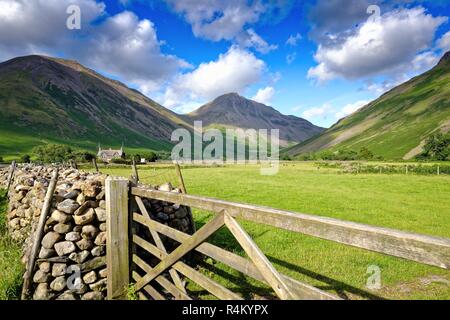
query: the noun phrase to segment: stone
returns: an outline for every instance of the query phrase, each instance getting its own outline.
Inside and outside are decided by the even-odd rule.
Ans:
[[[103,294],[101,292],[97,291],[92,291],[94,292],[89,292],[85,294],[82,296],[82,300],[103,300],[104,298]]]
[[[98,273],[101,278],[106,278],[108,273],[107,270],[107,268],[103,268],[105,269],[101,269]]]
[[[76,242],[80,240],[81,238],[81,236],[79,232],[75,232],[74,231],[67,233],[65,236],[65,240],[68,241]]]
[[[95,238],[99,232],[99,231],[95,226],[91,225],[86,225],[84,226],[83,226],[81,234],[82,238],[89,240],[91,240]]]
[[[164,213],[160,212],[158,212],[156,216],[156,218],[162,221],[168,221],[169,219],[168,215]]]
[[[74,227],[72,231],[74,232],[81,233],[82,229],[82,226],[77,225],[75,226]]]
[[[80,206],[74,213],[75,216],[81,215],[85,213],[91,206],[91,205],[90,201],[83,201],[83,202]]]
[[[20,229],[20,218],[15,218],[13,219],[9,222],[9,224],[10,228],[15,229]]]
[[[53,228],[54,231],[60,234],[64,234],[69,233],[72,229],[74,227],[70,224],[57,223]]]
[[[54,245],[54,247],[58,256],[68,255],[76,250],[75,244],[73,242],[69,241],[62,241],[64,242],[59,242]]]
[[[51,269],[51,264],[48,262],[43,262],[39,263],[39,270],[45,273],[49,273]]]
[[[89,181],[85,183],[82,188],[82,191],[85,196],[89,198],[93,198],[97,196],[101,191],[101,183],[98,181]]]
[[[97,257],[105,254],[105,246],[97,246],[95,247],[91,250],[91,252],[92,256]]]
[[[50,293],[47,283],[40,283],[37,287],[33,295],[33,300],[50,300],[53,296],[54,295]]]
[[[80,206],[84,203],[85,203],[86,199],[84,195],[81,193],[80,193],[77,198],[76,201]]]
[[[95,216],[95,214],[94,209],[90,208],[87,212],[82,215],[75,215],[74,218],[76,224],[79,225],[85,225],[90,223],[94,220]]]
[[[107,283],[107,279],[105,278],[94,283],[89,285],[89,288],[94,291],[98,291],[101,292],[105,290],[106,288]]]
[[[43,248],[50,249],[55,245],[55,243],[59,241],[62,237],[59,233],[55,232],[48,232],[43,238],[41,244]]]
[[[186,217],[187,213],[186,209],[185,208],[181,208],[175,212],[175,218],[181,219],[185,217]]]
[[[44,283],[48,282],[49,278],[50,278],[50,274],[45,272],[40,271],[42,270],[37,270],[34,275],[33,278],[33,282],[36,283]]]
[[[74,252],[69,255],[69,259],[70,259],[78,264],[80,264],[84,262],[89,256],[90,255],[89,251],[85,250],[78,253],[76,253]]]
[[[68,214],[73,214],[80,206],[77,202],[71,199],[67,199],[58,204],[57,207],[58,210]]]
[[[104,200],[100,200],[99,205],[100,208],[105,209],[106,209],[106,201]]]
[[[66,264],[62,263],[55,263],[52,268],[52,276],[55,277],[63,276],[66,274],[67,266]]]
[[[81,239],[80,241],[76,242],[76,244],[80,250],[90,250],[93,246],[93,242],[87,239]]]
[[[64,276],[59,276],[52,281],[50,285],[50,288],[55,291],[61,291],[65,289],[66,287],[67,282]]]
[[[54,256],[56,252],[52,249],[48,249],[43,247],[41,247],[38,258],[41,259],[46,259]]]
[[[100,224],[99,228],[101,232],[102,231],[106,231],[106,223],[101,223],[103,224]]]
[[[159,191],[165,191],[167,192],[172,191],[173,188],[171,184],[170,183],[166,183],[164,184],[163,184],[160,186],[158,188]]]
[[[75,296],[72,292],[68,291],[66,291],[60,295],[55,299],[57,300],[77,300]]]
[[[106,222],[106,210],[101,208],[97,208],[94,210],[98,221],[101,222]]]
[[[75,284],[75,288],[69,290],[69,292],[81,295],[86,293],[89,289],[89,287],[80,280],[82,279],[79,279],[80,282]]]
[[[64,198],[67,199],[72,199],[72,200],[77,198],[79,196],[80,192],[81,191],[75,190],[73,190],[63,195]]]
[[[69,215],[58,210],[54,210],[52,214],[51,213],[51,218],[55,221],[59,222],[60,223],[66,223],[73,219],[72,218],[71,215]]]
[[[96,200],[101,200],[105,198],[105,190],[101,189],[103,190],[96,196]]]
[[[101,268],[105,266],[106,264],[106,257],[104,256],[100,257],[95,257],[92,259],[87,261],[80,265],[80,268],[82,272],[87,272]]]
[[[94,243],[96,243],[94,244],[98,246],[102,245],[104,245],[106,244],[106,240],[107,234],[106,232],[100,232],[95,239]]]
[[[93,283],[97,280],[97,276],[95,271],[91,271],[87,273],[83,276],[83,279],[84,283],[88,284],[92,284]]]

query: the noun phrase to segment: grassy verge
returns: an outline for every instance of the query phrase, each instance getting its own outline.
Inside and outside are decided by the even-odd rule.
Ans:
[[[184,169],[183,173],[189,193],[240,202],[262,205],[316,215],[442,237],[450,237],[450,176],[430,176],[389,174],[341,174],[336,168],[323,168],[319,170],[312,163],[295,163],[281,166],[278,174],[274,176],[261,176],[258,166],[238,166]],[[241,221],[242,225],[278,270],[292,277],[328,291],[352,298],[387,299],[450,299],[450,272],[445,270],[323,240],[252,223]],[[223,265],[207,260],[201,267],[204,272],[225,286],[247,298],[268,297],[270,291],[263,285]],[[165,171],[142,167],[138,170],[142,182],[156,184],[166,181],[177,182],[173,169]],[[241,255],[246,255],[227,229],[223,228],[209,240],[215,244]],[[368,270],[374,265],[380,268],[382,289],[369,291],[366,286],[369,277]],[[212,214],[194,209],[195,220],[199,227],[208,221]],[[104,170],[103,172],[121,176],[130,176],[130,168]],[[210,298],[203,290],[190,284],[190,289],[204,298]]]
[[[5,190],[0,190],[0,300],[12,300],[19,299],[22,285],[23,266],[21,262],[21,246],[9,237],[7,229],[7,219],[6,215],[7,209],[7,199]]]

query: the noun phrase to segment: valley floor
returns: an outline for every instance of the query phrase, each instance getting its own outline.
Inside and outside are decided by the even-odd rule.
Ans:
[[[257,166],[237,166],[182,169],[188,193],[312,214],[441,237],[450,237],[450,175],[430,176],[389,174],[343,174],[332,168],[318,168],[312,163],[284,163],[276,176],[261,176]],[[450,299],[450,272],[440,269],[319,239],[246,222],[241,223],[279,271],[325,290],[353,299]],[[271,293],[265,286],[219,264],[207,259],[201,269],[232,290],[240,293],[247,298],[270,297]],[[167,181],[177,182],[174,169],[146,166],[139,168],[140,178],[143,183],[158,184]],[[244,255],[243,251],[227,230],[221,230],[210,241],[236,253]],[[367,290],[366,285],[369,275],[368,268],[374,265],[380,267],[382,288],[378,290]],[[194,210],[194,217],[199,227],[209,220],[211,213]],[[130,168],[102,169],[106,173],[128,177],[132,174]],[[190,290],[197,291],[198,295],[209,298],[202,290],[190,284]]]

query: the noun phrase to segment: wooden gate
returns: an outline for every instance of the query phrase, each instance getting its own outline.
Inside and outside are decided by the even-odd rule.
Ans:
[[[186,277],[220,299],[243,299],[241,297],[187,264],[183,259],[188,254],[194,251],[227,265],[245,275],[269,285],[280,299],[341,299],[336,296],[282,274],[274,267],[239,223],[237,219],[246,220],[345,244],[446,269],[450,269],[450,239],[433,237],[328,218],[208,198],[170,192],[159,191],[143,186],[128,187],[128,181],[107,178],[108,244],[107,251],[108,271],[108,299],[124,298],[124,289],[132,278],[135,283],[135,289],[141,299],[192,299],[186,291],[182,276]],[[192,236],[151,219],[143,202],[143,198],[158,200],[213,212],[215,216]],[[249,258],[247,259],[205,241],[222,227],[227,227]],[[159,261],[153,267],[142,257],[128,248],[136,245],[142,250]],[[131,231],[132,222],[148,229],[152,238],[146,240]],[[161,239],[161,235],[181,243],[172,251],[168,252]],[[137,204],[129,207],[128,202]]]

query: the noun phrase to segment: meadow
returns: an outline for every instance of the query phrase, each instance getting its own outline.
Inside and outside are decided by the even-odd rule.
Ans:
[[[450,175],[432,176],[389,174],[343,174],[339,169],[318,167],[313,163],[287,163],[281,165],[279,173],[274,176],[262,176],[257,165],[242,165],[219,167],[183,167],[183,173],[188,193],[233,201],[267,206],[315,215],[323,216],[441,237],[450,237]],[[450,299],[450,272],[440,269],[307,236],[247,222],[241,223],[278,270],[290,276],[346,298],[357,299]],[[232,290],[248,298],[272,297],[271,291],[262,284],[207,258],[201,265],[201,270]],[[142,166],[138,168],[141,182],[155,185],[169,181],[176,185],[178,181],[172,166],[161,165],[157,166]],[[246,255],[228,231],[224,228],[212,237],[209,241],[238,254]],[[374,265],[380,268],[382,285],[380,290],[369,290],[366,286],[370,274],[368,270]],[[129,177],[131,173],[130,167],[101,168],[102,172],[120,176]],[[194,218],[199,228],[211,218],[212,213],[194,210]],[[188,288],[203,298],[211,298],[190,282]]]

